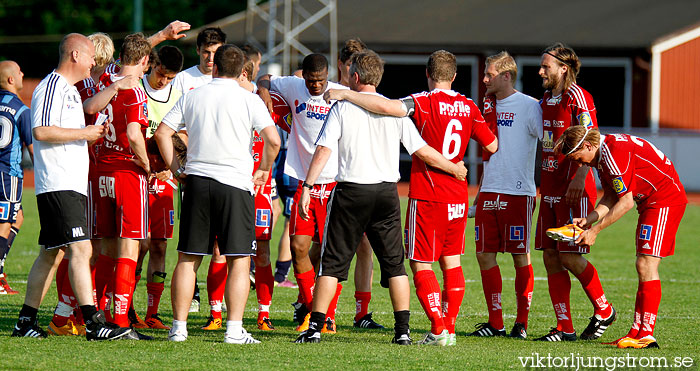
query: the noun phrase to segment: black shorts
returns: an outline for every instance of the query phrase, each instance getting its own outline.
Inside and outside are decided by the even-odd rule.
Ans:
[[[402,243],[400,205],[396,183],[362,184],[339,182],[332,192],[328,206],[327,220],[323,237],[321,262],[318,275],[336,277],[340,281],[347,280],[349,267],[364,233],[365,233],[380,264],[382,287],[388,287],[389,278],[406,275],[404,264],[404,251]]]
[[[36,196],[41,228],[38,243],[46,249],[50,249],[64,246],[71,243],[82,241],[91,239],[88,233],[87,218],[87,196],[74,191],[57,191],[42,193]]]
[[[188,175],[186,179],[186,191],[183,196],[182,210],[178,246],[177,250],[184,253],[196,255],[212,255],[214,242],[217,241],[221,255],[228,256],[250,256],[256,253],[254,218],[255,211],[254,198],[248,191],[229,186],[207,177]]]

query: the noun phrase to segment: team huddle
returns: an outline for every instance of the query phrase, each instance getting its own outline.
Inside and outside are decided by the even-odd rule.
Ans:
[[[35,88],[30,110],[16,97],[22,86],[22,73],[16,62],[0,62],[0,120],[13,129],[0,156],[5,193],[0,201],[0,252],[3,262],[21,223],[22,145],[33,155],[41,250],[29,274],[25,300],[12,336],[47,337],[37,321],[38,309],[55,274],[59,301],[48,329],[50,335],[85,335],[88,340],[153,339],[136,328],[169,329],[169,341],[187,341],[189,312],[199,310],[197,272],[204,256],[212,255],[206,281],[211,314],[203,330],[226,328],[224,343],[259,344],[242,323],[252,279],[258,303],[258,330],[275,331],[270,309],[275,285],[290,285],[286,273],[292,266],[300,294],[293,308],[300,343],[319,343],[323,334],[336,333],[336,307],[355,255],[355,328],[383,329],[369,311],[374,256],[380,264],[380,285],[389,289],[395,322],[393,344],[410,345],[410,284],[403,259],[408,258],[417,297],[432,326],[417,344],[447,346],[457,344],[457,319],[465,293],[465,279],[461,264],[468,218],[474,218],[475,248],[489,318],[467,336],[526,338],[535,277],[529,253],[537,191],[534,175],[539,141],[542,146],[540,201],[533,246],[542,253],[556,325],[536,341],[596,340],[618,317],[605,294],[595,267],[585,258],[599,233],[636,205],[640,216],[636,233],[638,286],[632,327],[625,337],[606,343],[621,348],[658,348],[653,334],[661,296],[658,268],[661,259],[674,254],[675,236],[688,201],[672,162],[650,142],[632,135],[599,133],[593,97],[575,82],[581,63],[573,50],[559,42],[543,50],[539,73],[546,91],[540,101],[514,89],[518,71],[515,61],[506,51],[486,58],[483,82],[487,92],[481,106],[451,88],[456,77],[457,57],[443,49],[430,54],[425,71],[429,90],[398,99],[388,99],[376,92],[384,71],[384,61],[357,39],[347,40],[338,59],[339,83],[328,82],[328,59],[319,53],[305,56],[299,76],[257,76],[262,55],[256,47],[226,44],[226,35],[218,28],[204,28],[196,37],[200,63],[183,71],[183,55],[176,46],[154,47],[163,40],[178,40],[189,25],[177,20],[151,37],[133,33],[125,38],[115,62],[113,41],[106,34],[67,34],[59,47],[59,66]],[[504,322],[498,253],[510,253],[515,267],[516,316],[509,333]],[[178,258],[171,280],[172,326],[165,325],[158,312],[166,281],[165,254],[176,218],[180,218]],[[594,310],[588,325],[578,336],[572,322],[570,272],[578,279]],[[479,144],[485,166],[470,208],[463,160],[470,138]],[[400,142],[412,158],[408,206],[403,231],[398,193]],[[144,321],[134,311],[133,296],[146,256],[148,306]],[[273,273],[270,251],[271,232],[280,213],[285,217],[284,246]],[[604,193],[598,203],[593,167],[598,172]],[[0,291],[13,294],[0,267]],[[439,261],[444,285],[442,289],[431,266]]]

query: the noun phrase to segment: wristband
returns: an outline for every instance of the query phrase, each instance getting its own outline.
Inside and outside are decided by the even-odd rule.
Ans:
[[[313,189],[313,185],[309,184],[305,181],[302,183],[302,187],[309,188],[307,189],[311,190]]]
[[[175,178],[178,178],[185,170],[185,168],[183,167],[181,167],[176,170],[175,170],[173,174]]]

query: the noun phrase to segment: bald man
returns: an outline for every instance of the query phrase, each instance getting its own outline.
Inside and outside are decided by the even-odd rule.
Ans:
[[[2,61],[0,65],[0,119],[3,129],[0,133],[0,180],[5,191],[0,194],[0,295],[10,295],[20,293],[12,289],[8,284],[4,270],[4,264],[13,240],[23,220],[21,206],[23,172],[20,165],[23,147],[28,147],[30,155],[32,151],[31,121],[29,108],[23,104],[18,95],[23,86],[23,74],[18,64],[13,61]]]
[[[95,61],[94,44],[85,36],[73,33],[65,36],[59,46],[59,66],[39,84],[33,93],[31,115],[33,137],[35,141],[35,188],[41,228],[39,237],[40,251],[29,273],[24,304],[20,311],[18,321],[12,333],[13,337],[46,337],[46,332],[39,327],[37,321],[38,308],[49,287],[56,268],[65,254],[69,256],[69,275],[71,284],[86,323],[86,336],[88,340],[109,340],[131,336],[132,332],[130,328],[120,328],[105,321],[104,313],[95,309],[89,262],[92,249],[87,229],[86,205],[87,199],[88,153],[88,143],[103,137],[107,131],[99,122],[86,127],[80,95],[74,85],[89,76]]]

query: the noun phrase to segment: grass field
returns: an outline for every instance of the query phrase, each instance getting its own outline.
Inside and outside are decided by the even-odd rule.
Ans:
[[[497,369],[522,368],[520,357],[567,357],[665,357],[670,367],[682,361],[682,357],[691,357],[695,370],[700,359],[700,253],[700,240],[694,228],[700,224],[700,206],[689,206],[677,236],[676,254],[660,264],[663,294],[655,334],[662,348],[657,350],[620,350],[595,342],[555,343],[539,343],[502,338],[494,339],[476,339],[463,336],[477,323],[486,321],[487,317],[478,268],[474,255],[473,220],[469,220],[466,255],[462,259],[467,284],[465,297],[457,323],[458,343],[456,347],[400,347],[389,344],[394,331],[356,330],[351,326],[354,314],[353,281],[347,282],[339,301],[337,318],[338,334],[323,336],[321,345],[293,344],[295,337],[291,303],[295,301],[297,289],[280,288],[275,290],[271,312],[277,331],[264,333],[256,329],[257,304],[253,290],[249,296],[243,325],[263,344],[244,346],[222,344],[224,331],[207,332],[199,330],[208,314],[206,304],[199,313],[191,313],[189,319],[189,340],[184,343],[167,342],[167,331],[143,330],[157,339],[150,342],[88,342],[81,338],[66,337],[42,339],[9,338],[24,297],[27,274],[38,252],[36,244],[39,228],[35,199],[31,190],[26,190],[24,203],[25,223],[10,253],[6,266],[9,283],[22,294],[0,298],[0,369],[71,369],[87,367],[91,369],[311,369]],[[625,334],[631,323],[637,284],[634,262],[633,240],[637,213],[631,212],[600,235],[589,259],[597,268],[607,297],[619,312],[619,320],[610,327],[601,340],[611,341]],[[530,337],[543,335],[555,324],[540,252],[533,252],[533,265],[536,278],[528,331]],[[509,256],[499,256],[503,278],[503,305],[506,327],[509,332],[515,315],[514,270]],[[371,306],[377,321],[391,329],[393,318],[388,292],[379,286],[377,263]],[[572,312],[576,329],[580,333],[587,324],[592,308],[578,282],[572,277]],[[172,319],[169,295],[169,283],[176,259],[176,239],[169,243],[166,289],[160,307],[163,320],[169,324]],[[414,342],[431,327],[413,293],[411,299],[411,329]],[[46,329],[56,303],[56,292],[53,284],[39,311],[39,324]],[[143,316],[146,306],[145,277],[136,292],[136,308]],[[205,288],[207,257],[199,274],[200,288]],[[552,359],[550,366],[563,366],[563,360]],[[622,365],[606,360],[608,370]],[[273,237],[275,247],[280,231],[278,227]],[[206,300],[204,289],[201,297]]]

